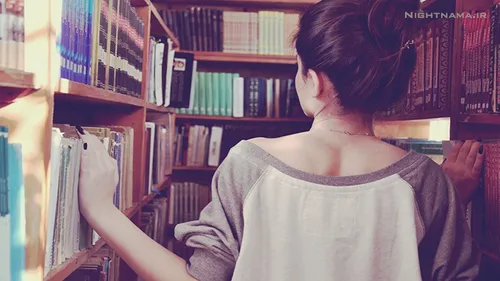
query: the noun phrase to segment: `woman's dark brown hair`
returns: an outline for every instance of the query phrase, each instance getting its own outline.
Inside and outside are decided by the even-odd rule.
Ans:
[[[297,52],[302,62],[304,74],[310,69],[326,74],[336,89],[339,102],[345,111],[352,111],[369,114],[386,109],[399,99],[407,91],[410,78],[416,62],[416,51],[412,44],[406,49],[404,44],[411,39],[411,32],[412,28],[411,19],[405,19],[405,12],[413,12],[418,11],[420,4],[419,0],[323,0],[310,8],[303,14],[295,41]]]

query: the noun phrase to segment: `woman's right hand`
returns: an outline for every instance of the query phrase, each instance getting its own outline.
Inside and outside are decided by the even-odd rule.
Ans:
[[[441,166],[452,182],[460,196],[464,205],[468,205],[472,198],[473,193],[479,186],[484,157],[482,143],[469,140],[463,143],[461,142],[456,143],[452,150]]]
[[[105,147],[97,137],[84,131],[80,136],[83,141],[83,151],[81,157],[81,161],[79,181],[79,202],[80,212],[86,217],[94,214],[99,215],[100,211],[113,205],[113,196],[119,180],[117,162],[108,153]]]

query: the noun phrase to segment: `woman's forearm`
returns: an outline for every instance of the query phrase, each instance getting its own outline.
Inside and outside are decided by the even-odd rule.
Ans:
[[[112,205],[108,205],[96,210],[90,211],[91,213],[85,216],[89,223],[114,251],[135,271],[144,279],[150,281],[195,281],[187,272],[185,261],[158,244],[144,233],[137,227],[124,215]]]

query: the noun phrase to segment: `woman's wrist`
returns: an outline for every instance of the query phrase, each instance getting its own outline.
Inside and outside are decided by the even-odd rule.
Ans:
[[[100,204],[93,204],[89,206],[81,208],[80,211],[85,218],[91,225],[108,214],[118,211],[118,209],[111,203],[102,203]]]

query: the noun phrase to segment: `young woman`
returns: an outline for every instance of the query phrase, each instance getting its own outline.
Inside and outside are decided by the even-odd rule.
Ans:
[[[375,112],[386,109],[405,94],[416,59],[416,53],[410,37],[411,23],[404,18],[404,13],[419,10],[419,0],[324,0],[311,7],[302,17],[296,39],[298,68],[296,85],[302,109],[315,120],[308,132],[272,139],[259,138],[241,142],[232,149],[215,174],[212,182],[213,200],[203,211],[199,220],[177,226],[175,236],[196,250],[188,264],[146,236],[112,205],[112,198],[117,179],[116,162],[107,156],[103,147],[95,137],[83,134],[87,147],[83,154],[80,184],[80,210],[90,224],[138,274],[147,280],[186,280],[219,281],[360,280],[473,280],[478,273],[478,257],[465,219],[462,201],[466,202],[472,191],[465,189],[461,200],[443,169],[428,158],[415,152],[407,152],[378,140],[373,134],[372,119]],[[482,162],[479,143],[469,141],[457,145],[443,167],[457,180],[476,186]]]

